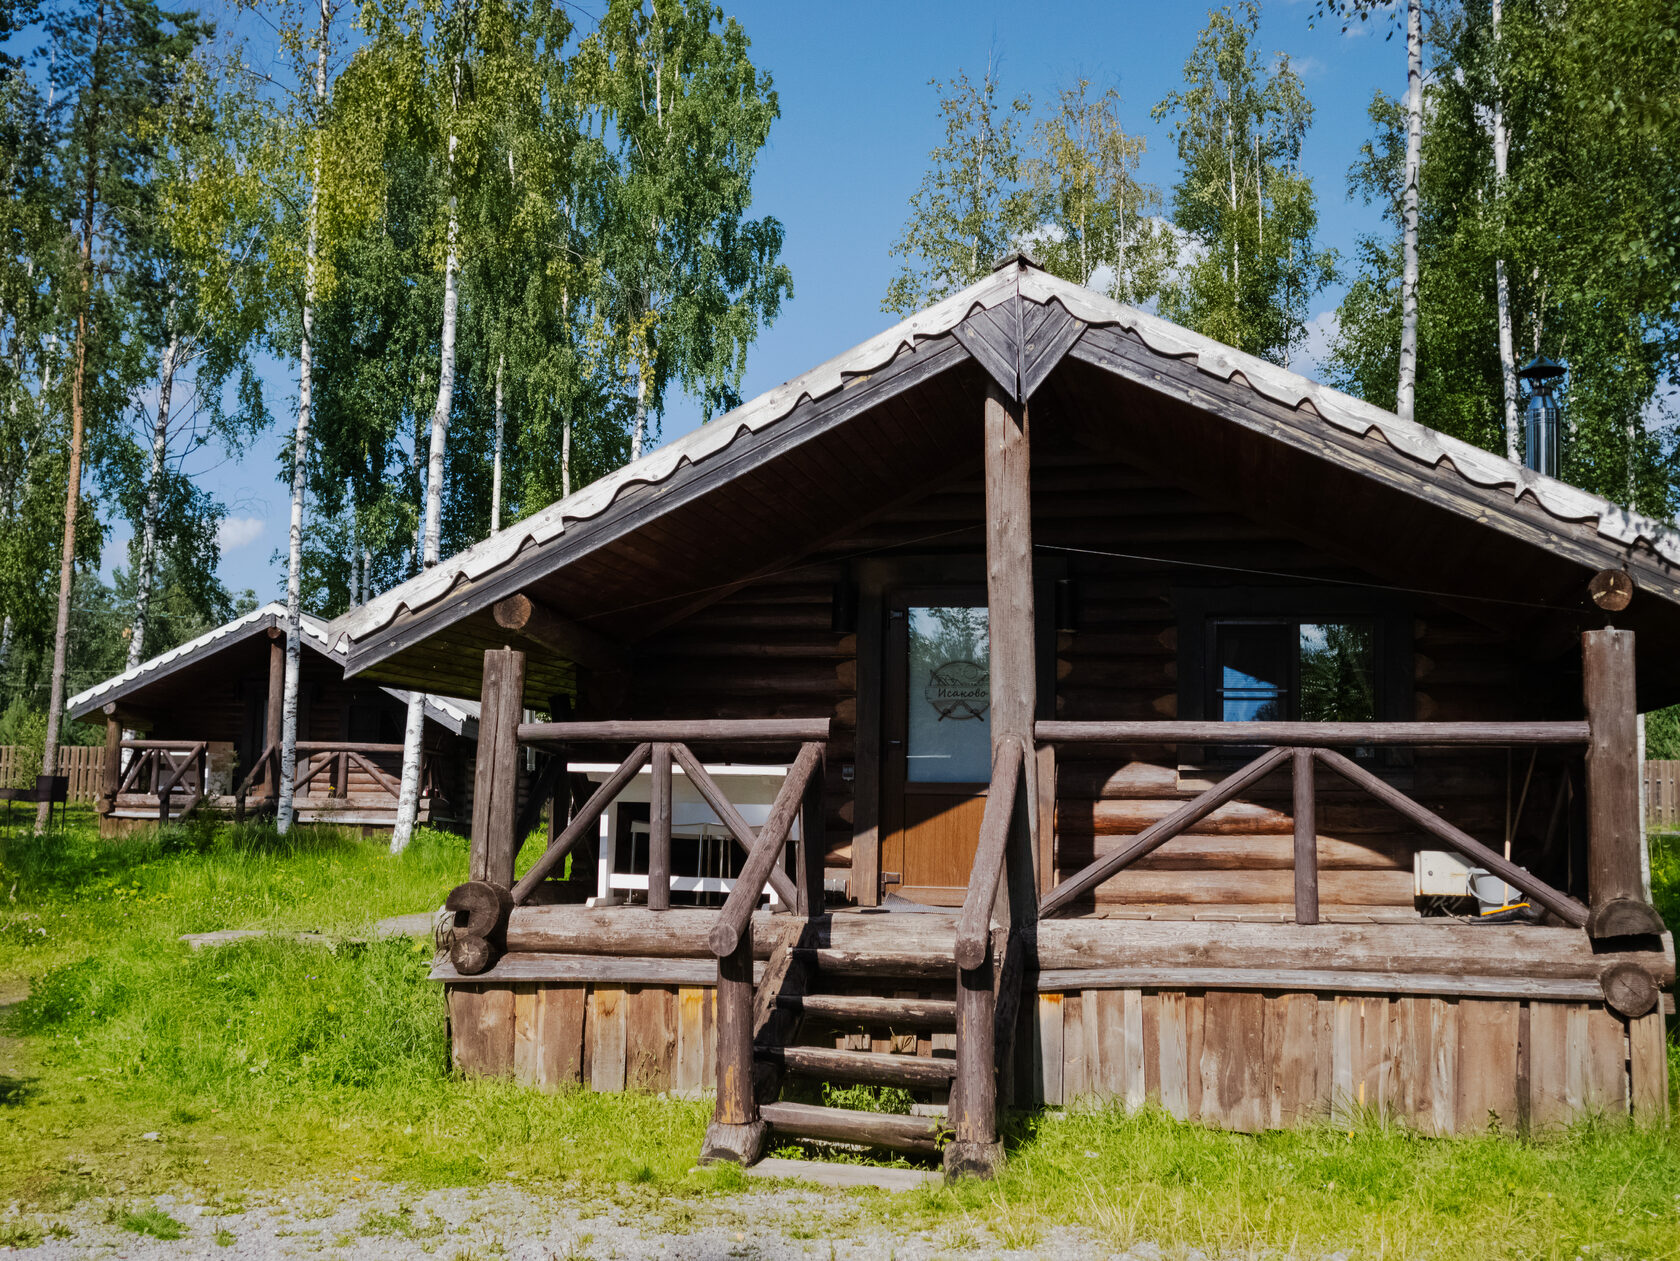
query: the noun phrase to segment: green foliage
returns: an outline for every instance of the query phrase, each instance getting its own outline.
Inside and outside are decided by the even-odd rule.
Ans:
[[[996,260],[1036,225],[1030,193],[1020,185],[1019,130],[1030,109],[1030,98],[1021,97],[1006,103],[999,100],[996,67],[991,61],[977,83],[963,70],[947,83],[933,80],[945,129],[945,142],[929,154],[929,167],[918,190],[911,196],[909,218],[889,254],[907,261],[889,286],[881,309],[906,316],[987,276]]]
[[[1061,90],[1050,114],[1035,123],[1036,151],[1026,162],[1038,223],[1052,225],[1040,231],[1037,246],[1046,270],[1087,287],[1101,286],[1116,300],[1139,306],[1157,297],[1172,260],[1174,236],[1158,222],[1159,193],[1135,177],[1146,146],[1143,137],[1127,135],[1119,120],[1119,94],[1112,89],[1092,99],[1088,80],[1081,79],[1075,87]]]
[[[47,725],[44,713],[28,707],[22,697],[15,697],[0,716],[0,745],[9,745],[15,748],[10,776],[0,787],[32,787],[42,768]]]
[[[1184,68],[1185,87],[1164,99],[1153,111],[1156,120],[1171,119],[1182,170],[1173,198],[1173,222],[1186,237],[1177,275],[1166,287],[1160,310],[1169,318],[1250,354],[1285,364],[1304,336],[1310,298],[1335,278],[1335,253],[1316,246],[1317,211],[1310,178],[1300,170],[1301,148],[1313,114],[1302,83],[1283,53],[1268,67],[1253,44],[1258,36],[1259,5],[1250,2],[1213,11]]]
[[[1645,757],[1650,760],[1680,760],[1680,705],[1645,714]]]
[[[1422,422],[1494,451],[1505,447],[1494,265],[1503,258],[1510,281],[1517,360],[1541,353],[1568,361],[1562,476],[1572,483],[1661,517],[1675,509],[1673,425],[1655,403],[1680,366],[1680,257],[1672,224],[1680,223],[1673,153],[1680,144],[1680,14],[1655,0],[1583,7],[1546,0],[1507,0],[1496,42],[1487,0],[1438,13],[1430,29],[1431,74],[1425,92],[1419,238],[1420,269],[1417,416]],[[1328,364],[1333,382],[1383,407],[1394,406],[1399,337],[1399,200],[1404,139],[1400,106],[1379,92],[1370,107],[1374,134],[1349,176],[1350,190],[1382,208],[1387,229],[1360,240],[1359,270],[1340,309],[1340,330]],[[1496,180],[1487,118],[1497,98],[1510,130],[1509,176],[1502,186]]]

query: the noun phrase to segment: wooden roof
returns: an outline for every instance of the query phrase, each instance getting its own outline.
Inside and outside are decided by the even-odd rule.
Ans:
[[[1035,425],[1064,424],[1094,449],[1116,451],[1167,481],[1223,498],[1248,515],[1277,522],[1399,586],[1468,602],[1483,617],[1545,643],[1565,644],[1583,626],[1604,623],[1585,595],[1587,577],[1599,568],[1626,567],[1641,591],[1619,622],[1680,645],[1680,536],[1670,525],[1637,516],[1607,501],[1053,276],[1013,256],[990,277],[568,497],[334,621],[326,630],[353,674],[475,696],[482,649],[511,641],[490,615],[494,603],[520,591],[613,640],[636,641],[749,580],[807,554],[859,521],[912,497],[979,455],[981,401],[987,375],[1034,406]],[[572,685],[571,665],[550,653],[532,655],[526,698],[536,706]],[[1642,675],[1658,693],[1680,694],[1680,654],[1646,652]]]
[[[267,639],[271,630],[285,630],[286,606],[273,601],[68,698],[67,706],[73,719],[89,717],[107,704],[118,704],[185,671],[190,671],[257,638]],[[457,734],[476,737],[478,702],[428,694],[425,698],[427,719]],[[329,638],[327,621],[304,613],[300,621],[300,644],[342,669],[345,653],[343,646],[333,647]],[[406,704],[411,693],[386,687],[391,696]]]

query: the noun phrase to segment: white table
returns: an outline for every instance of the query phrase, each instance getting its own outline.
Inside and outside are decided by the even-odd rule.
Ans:
[[[602,905],[621,901],[625,891],[647,891],[648,875],[613,871],[619,836],[617,804],[652,802],[652,768],[646,765],[600,816],[597,894],[589,904]],[[703,767],[747,823],[756,828],[765,823],[788,771],[784,765],[716,764]],[[700,839],[703,852],[709,842],[732,850],[735,844],[727,828],[693,786],[680,766],[672,766],[672,835]],[[728,893],[734,889],[735,879],[698,872],[678,874],[673,868],[669,886],[673,892]],[[569,771],[587,775],[592,783],[602,783],[618,770],[618,764],[596,763],[571,764]],[[648,824],[636,822],[631,839],[646,835]],[[800,823],[796,817],[789,839],[798,840]],[[768,891],[772,904],[779,902],[773,889]]]

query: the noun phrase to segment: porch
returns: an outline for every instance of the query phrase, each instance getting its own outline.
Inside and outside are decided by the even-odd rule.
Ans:
[[[449,897],[432,977],[448,986],[453,1058],[463,1072],[512,1076],[530,1085],[716,1093],[706,1157],[754,1162],[773,1133],[943,1156],[948,1170],[986,1173],[997,1165],[999,1109],[1113,1099],[1134,1108],[1151,1099],[1178,1118],[1246,1132],[1378,1111],[1432,1134],[1543,1129],[1590,1115],[1656,1120],[1668,1115],[1665,1021],[1675,972],[1672,941],[1644,898],[1631,739],[1631,634],[1603,630],[1586,634],[1585,721],[1391,723],[1034,721],[1030,740],[998,748],[961,908],[831,906],[821,883],[827,720],[520,722],[524,654],[508,648],[485,653],[480,767],[470,880]],[[1581,757],[1592,843],[1587,901],[1556,888],[1407,795],[1349,753],[1387,748],[1569,750]],[[1511,884],[1533,922],[1492,922],[1435,908],[1320,911],[1318,805],[1324,793],[1357,791],[1418,835]],[[1043,782],[1066,751],[1178,746],[1240,747],[1243,761],[1189,801],[1060,880],[1040,857],[1033,802],[1055,800]],[[1294,903],[1289,911],[1174,905],[1098,907],[1090,893],[1233,804],[1245,805],[1281,780],[1291,802]],[[627,786],[652,770],[646,906],[584,906],[589,877],[559,878]],[[683,773],[739,846],[739,873],[722,909],[672,906],[673,774]],[[757,827],[747,822],[696,750],[720,750],[788,766],[772,807]],[[810,1103],[819,1082],[901,1086],[920,1102],[913,1117],[864,1112]],[[541,751],[537,788],[519,807],[495,776],[528,749]],[[519,845],[549,798],[549,840],[517,879]],[[570,769],[575,758],[613,767],[585,794]]]
[[[96,803],[107,831],[128,830],[149,824],[166,825],[206,812],[241,819],[273,812],[277,804],[280,769],[279,748],[269,744],[240,778],[233,742],[189,739],[123,739],[113,723],[118,738],[107,743],[102,791]],[[402,744],[334,741],[298,741],[294,782],[296,821],[352,827],[389,828],[395,823],[403,748]],[[417,820],[422,823],[453,821],[456,812],[439,780],[440,755],[428,749],[423,754]]]

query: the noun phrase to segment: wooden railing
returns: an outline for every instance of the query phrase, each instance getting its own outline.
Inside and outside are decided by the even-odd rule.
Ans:
[[[342,799],[349,798],[351,769],[359,769],[394,802],[400,797],[400,779],[379,766],[373,759],[380,756],[402,756],[405,747],[400,743],[321,741],[297,741],[293,793],[301,795],[324,776],[329,776],[329,794]],[[265,785],[263,800],[264,806],[273,806],[280,775],[280,748],[270,744],[265,747],[234,791],[236,818],[244,818],[247,800],[260,779]],[[423,752],[419,793],[422,798],[436,795],[433,758]]]
[[[176,817],[185,817],[203,800],[207,784],[208,764],[208,743],[203,741],[177,740],[122,740],[120,748],[136,753],[119,782],[116,795],[133,792],[155,796],[158,800],[159,822],[166,825],[171,819],[171,798],[189,769],[196,773],[190,794]]]
[[[1041,721],[1034,730],[1039,741],[1057,744],[1271,746],[1216,784],[1051,889],[1040,902],[1041,917],[1060,912],[1287,764],[1293,776],[1295,919],[1303,925],[1319,922],[1315,768],[1321,765],[1402,815],[1406,820],[1512,886],[1568,924],[1585,928],[1591,915],[1587,906],[1538,878],[1415,801],[1332,746],[1489,747],[1587,745],[1593,736],[1587,722],[1437,723],[1339,723],[1095,722]]]
[[[775,891],[782,907],[810,916],[821,912],[823,836],[821,797],[829,720],[786,720],[516,723],[501,741],[495,728],[481,718],[478,786],[476,791],[470,880],[450,893],[445,908],[458,912],[451,960],[461,975],[478,975],[493,966],[499,950],[498,938],[513,907],[525,904],[582,840],[596,830],[600,817],[633,779],[651,763],[648,907],[659,912],[670,908],[673,765],[680,768],[744,854],[746,862],[723,909],[712,938],[714,949],[721,943],[720,978],[731,970],[725,959],[745,948],[750,1009],[750,917],[767,886]],[[755,831],[689,747],[697,744],[800,747],[765,824]],[[547,798],[566,782],[569,753],[577,747],[629,744],[631,751],[560,828],[522,878],[512,879],[517,843],[530,833]],[[522,745],[547,750],[550,759],[518,816],[513,814],[515,754]],[[789,878],[778,862],[787,845],[793,819],[803,813],[797,881]],[[493,668],[501,669],[495,653],[486,653],[487,693]]]

